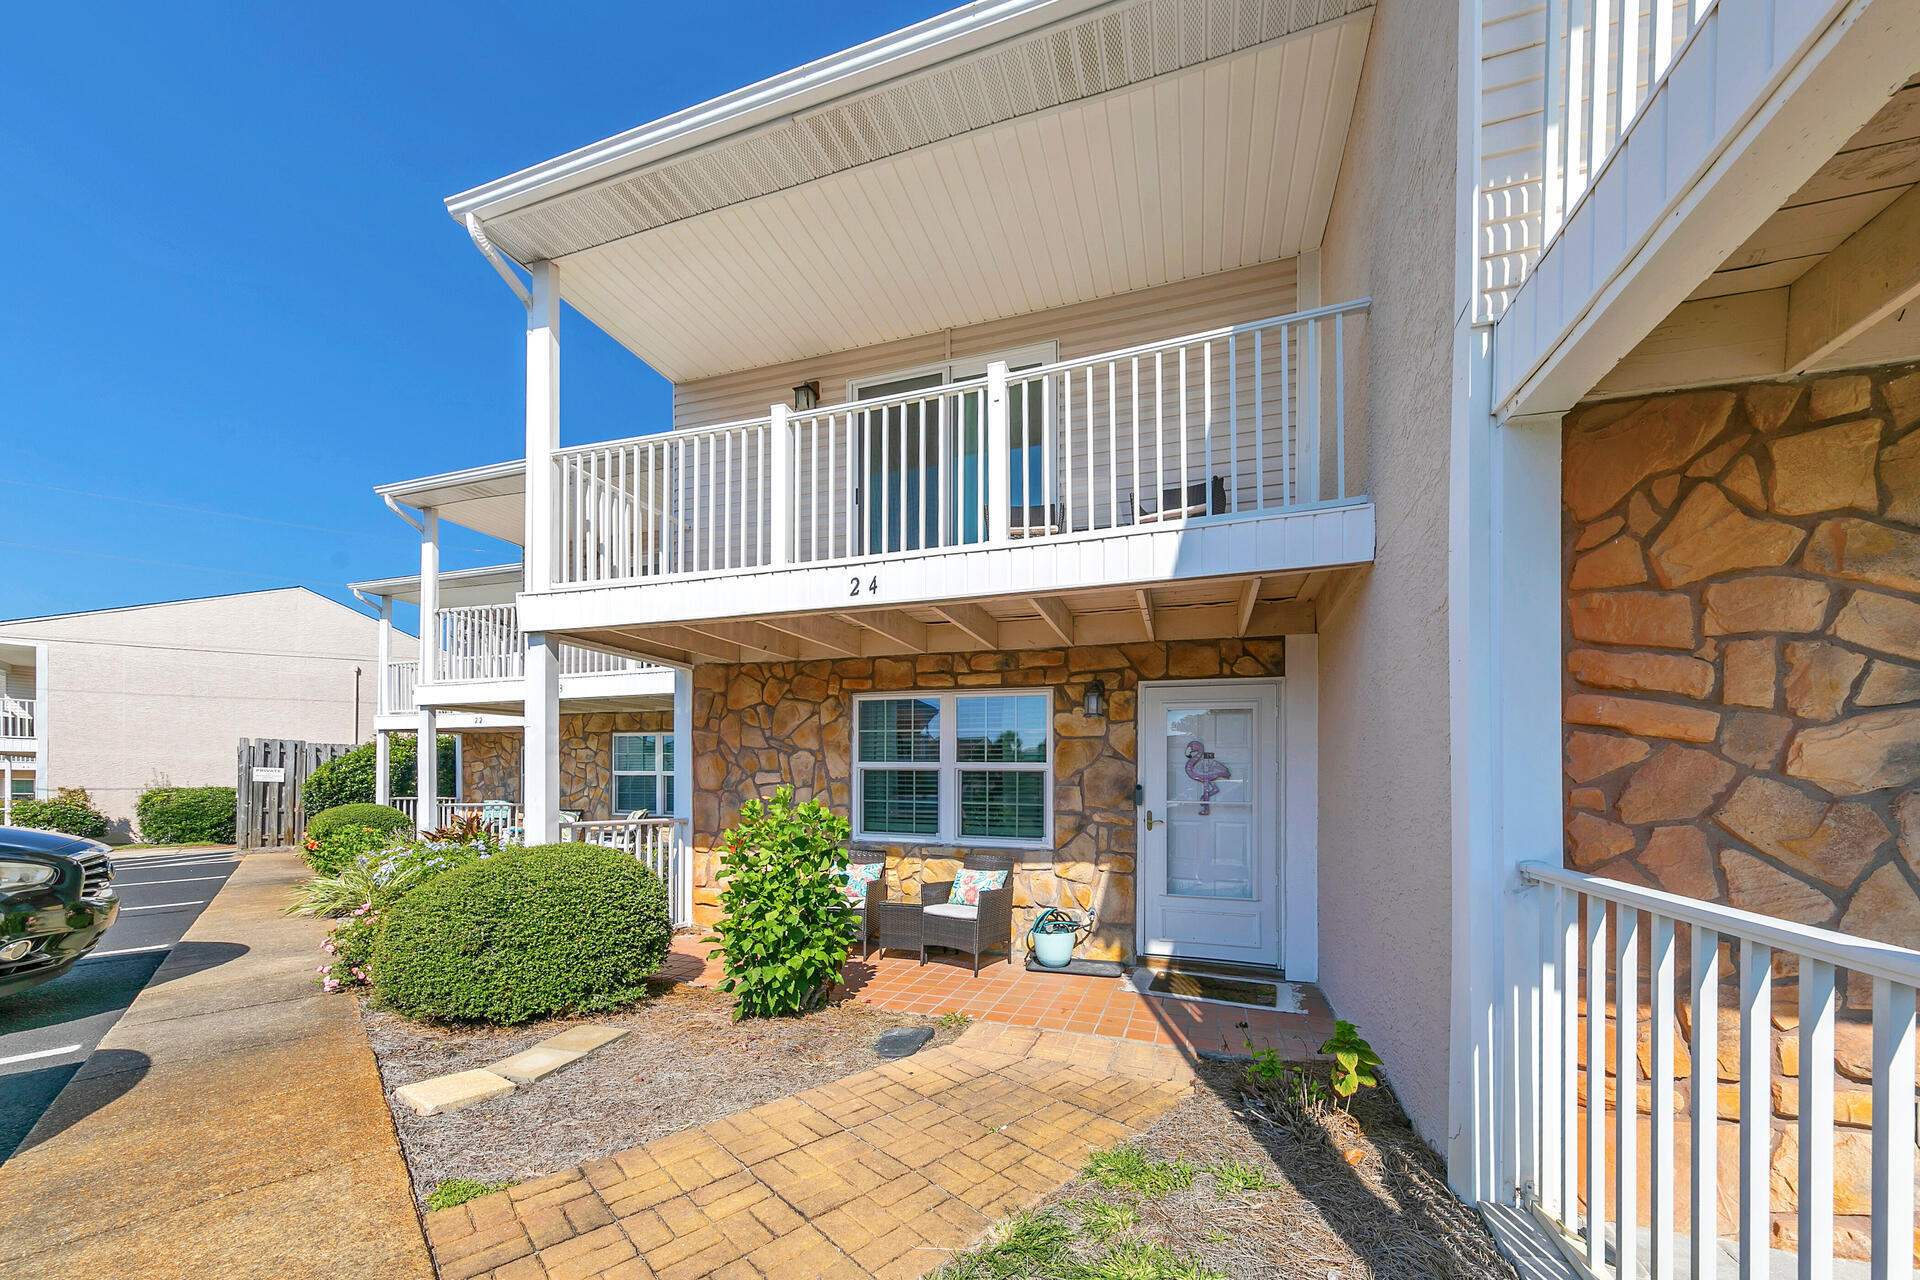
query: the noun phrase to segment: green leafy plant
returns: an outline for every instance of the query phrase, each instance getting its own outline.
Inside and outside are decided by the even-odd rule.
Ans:
[[[371,976],[380,1001],[407,1017],[514,1024],[538,1017],[605,1010],[627,1004],[646,994],[646,981],[665,957],[672,936],[666,891],[659,877],[625,852],[592,844],[570,843],[507,850],[436,875],[389,907],[372,955]]]
[[[1190,1259],[1181,1258],[1161,1243],[1128,1239],[1120,1241],[1110,1252],[1073,1271],[1074,1280],[1226,1280],[1225,1275]]]
[[[1361,1087],[1376,1087],[1380,1083],[1374,1068],[1384,1065],[1368,1042],[1359,1036],[1356,1024],[1336,1019],[1334,1035],[1320,1046],[1319,1052],[1333,1057],[1332,1089],[1344,1101],[1349,1101]]]
[[[1016,1214],[1000,1226],[990,1242],[960,1256],[933,1273],[931,1280],[1024,1280],[1028,1277],[1066,1274],[1071,1266],[1070,1250],[1075,1234],[1073,1227],[1059,1215],[1045,1210],[1030,1210]]]
[[[369,828],[386,833],[412,830],[414,820],[398,808],[370,803],[354,803],[325,809],[311,815],[308,820],[307,834],[310,839],[323,839],[337,830],[353,828]]]
[[[1140,1220],[1138,1208],[1133,1204],[1094,1200],[1074,1200],[1066,1202],[1068,1207],[1074,1209],[1080,1216],[1082,1233],[1092,1239],[1105,1241],[1136,1227]]]
[[[970,1025],[973,1019],[971,1015],[958,1011],[950,1011],[937,1016],[936,1025],[946,1029],[964,1029]]]
[[[452,1178],[443,1180],[428,1194],[427,1203],[428,1210],[438,1210],[456,1207],[478,1198],[518,1185],[518,1179],[509,1179],[496,1182],[484,1182],[471,1179]]]
[[[1093,1152],[1081,1174],[1107,1189],[1126,1189],[1150,1198],[1172,1191],[1186,1189],[1191,1186],[1194,1172],[1192,1165],[1184,1160],[1160,1162],[1152,1160],[1136,1147],[1122,1146]]]
[[[373,953],[383,930],[385,917],[367,902],[349,912],[333,929],[321,948],[329,959],[318,968],[323,991],[331,992],[352,986],[368,985],[371,980],[370,971]]]
[[[302,855],[312,869],[320,876],[338,876],[357,860],[368,854],[396,846],[407,840],[412,832],[397,830],[384,825],[333,826],[322,836],[316,838],[311,835],[302,843]]]
[[[1264,1170],[1254,1165],[1239,1161],[1228,1160],[1209,1164],[1206,1169],[1220,1187],[1228,1191],[1244,1193],[1269,1189],[1275,1185]]]
[[[307,855],[332,865],[340,850],[359,849],[336,873],[314,876],[296,887],[288,915],[312,917],[337,917],[366,902],[384,908],[439,874],[498,853],[502,846],[489,831],[472,840],[456,841],[351,828],[328,835],[321,851]]]
[[[141,840],[155,844],[232,843],[235,837],[236,815],[236,793],[234,787],[202,787],[192,788],[156,787],[143,792],[136,802],[136,819]]]
[[[718,988],[736,997],[735,1018],[797,1015],[817,1006],[844,968],[857,927],[840,887],[847,862],[845,848],[850,824],[816,800],[795,806],[792,787],[780,787],[769,802],[756,798],[744,804],[738,823],[723,834],[721,869],[727,883],[720,897],[725,914],[707,940],[719,947],[725,976]]]
[[[51,799],[43,800],[15,800],[12,805],[12,823],[17,826],[42,830],[55,831],[97,840],[105,840],[110,820],[96,808],[85,788],[59,788]]]
[[[376,797],[377,743],[369,742],[317,767],[302,785],[301,799],[308,815],[346,804],[373,803]],[[417,794],[417,737],[410,734],[393,734],[390,739],[390,779],[393,795],[409,796]],[[438,796],[454,796],[458,781],[453,737],[441,734],[438,741]]]

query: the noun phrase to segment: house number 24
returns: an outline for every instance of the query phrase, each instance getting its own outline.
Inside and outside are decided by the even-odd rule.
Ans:
[[[858,597],[862,592],[862,583],[856,574],[850,581],[849,597]],[[865,589],[870,596],[878,593],[878,580],[875,576],[870,578]]]

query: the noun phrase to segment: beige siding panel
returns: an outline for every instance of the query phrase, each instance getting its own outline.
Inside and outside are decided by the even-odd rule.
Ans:
[[[678,384],[674,393],[674,428],[688,428],[764,416],[772,403],[789,401],[793,387],[818,379],[823,403],[839,403],[848,397],[848,383],[952,361],[983,358],[1012,349],[1050,341],[1058,344],[1059,359],[1071,359],[1294,311],[1297,297],[1297,261],[1289,259],[1083,303],[769,367]]]

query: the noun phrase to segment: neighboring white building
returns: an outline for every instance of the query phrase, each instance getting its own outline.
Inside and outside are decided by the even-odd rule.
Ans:
[[[1604,1274],[1607,1229],[1575,1243],[1572,918],[1579,898],[1653,911],[1655,952],[1694,907],[1594,877],[1548,893],[1521,866],[1563,859],[1562,419],[1585,400],[1920,359],[1918,202],[1920,10],[1912,0],[1368,3],[1364,0],[1007,0],[964,7],[452,197],[447,206],[525,307],[526,457],[381,488],[421,517],[421,607],[435,610],[441,520],[519,541],[509,695],[486,707],[519,718],[527,838],[558,832],[573,744],[564,727],[568,652],[620,654],[677,670],[672,732],[694,911],[714,909],[711,844],[742,800],[784,781],[845,811],[906,887],[926,859],[980,843],[1018,852],[1017,906],[1093,906],[1116,952],[1248,961],[1314,980],[1386,1057],[1396,1092],[1467,1198],[1538,1210]],[[562,443],[561,300],[674,383],[672,419],[624,440]],[[1738,941],[1753,1001],[1772,947],[1863,966],[1889,987],[1887,1080],[1910,1077],[1919,965],[1712,915],[1694,936]],[[1908,1273],[1912,1107],[1876,1102],[1885,1196],[1873,1213],[1883,1275]],[[1742,1102],[1743,1168],[1722,1173],[1757,1275],[1768,1234],[1765,1080]],[[1268,784],[1213,806],[1183,790],[1204,722],[1207,768]],[[1642,1147],[1671,1220],[1672,1117]],[[1811,1219],[1834,1152],[1830,1133],[1801,1143]],[[1604,987],[1607,932],[1587,936]],[[1615,1146],[1634,1157],[1631,1108]],[[1695,1203],[1716,1201],[1711,1161]],[[1606,1148],[1603,1108],[1586,1146]]]
[[[130,839],[137,796],[152,785],[234,785],[240,738],[280,738],[324,742],[364,741],[374,730],[379,649],[378,620],[305,588],[294,587],[0,622],[0,673],[4,673],[6,701],[0,708],[0,761],[4,761],[8,798],[45,798],[61,787],[84,787],[113,823],[113,838]],[[414,637],[394,633],[395,652],[411,654]]]

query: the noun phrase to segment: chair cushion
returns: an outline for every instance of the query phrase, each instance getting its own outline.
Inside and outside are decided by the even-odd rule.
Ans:
[[[849,906],[863,907],[866,899],[868,887],[882,875],[885,867],[884,863],[851,864],[844,874],[841,889]]]
[[[949,901],[956,904],[977,905],[981,891],[998,890],[1005,884],[1008,873],[1004,870],[979,870],[963,868],[956,873],[950,892]]]
[[[978,914],[978,906],[949,902],[949,903],[929,905],[923,908],[924,914],[963,919],[976,919]]]

